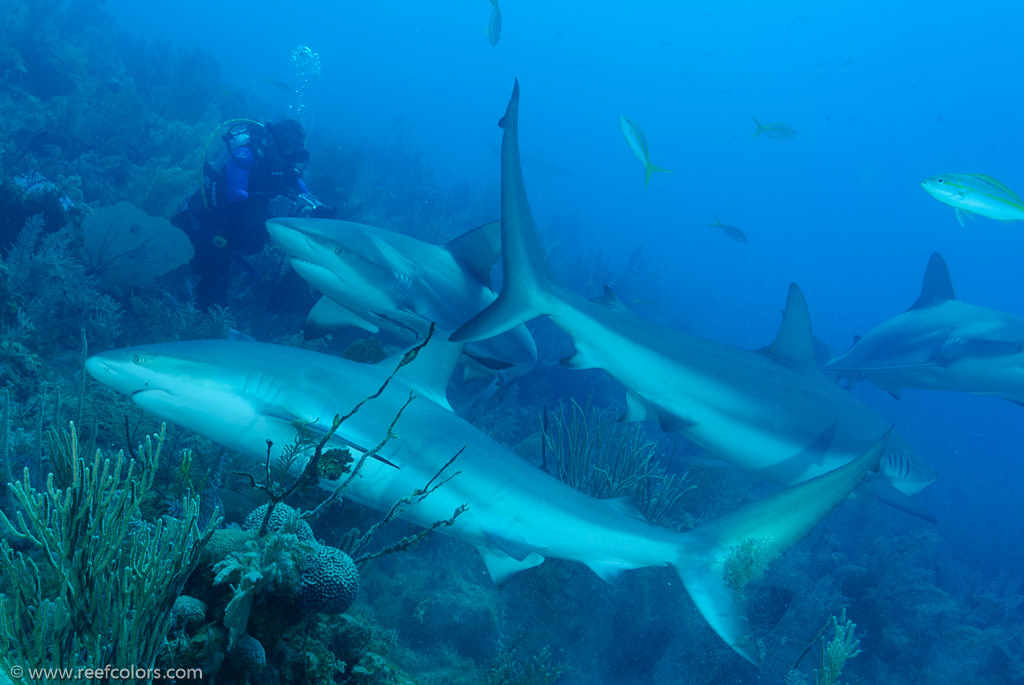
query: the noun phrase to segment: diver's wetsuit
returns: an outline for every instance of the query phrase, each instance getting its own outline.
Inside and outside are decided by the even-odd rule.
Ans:
[[[269,204],[271,199],[278,196],[294,198],[309,191],[295,165],[284,164],[277,167],[266,159],[258,158],[249,146],[241,146],[234,151],[224,168],[218,198],[210,198],[206,211],[195,212],[195,202],[190,202],[191,211],[181,212],[173,222],[187,232],[196,251],[191,268],[199,280],[195,295],[197,305],[204,309],[213,304],[223,303],[226,298],[231,275],[232,260],[261,251],[268,238],[264,223],[270,216]]]

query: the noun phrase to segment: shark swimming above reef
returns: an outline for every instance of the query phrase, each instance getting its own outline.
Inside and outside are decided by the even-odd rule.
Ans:
[[[869,470],[877,468],[885,448],[884,438],[847,465],[743,507],[684,534],[651,525],[619,500],[598,500],[575,490],[508,450],[449,410],[444,393],[461,347],[435,335],[402,369],[394,357],[371,366],[299,348],[243,341],[193,341],[151,345],[109,351],[89,358],[85,367],[95,379],[125,394],[146,411],[259,460],[266,456],[268,439],[281,447],[294,441],[297,421],[310,431],[326,434],[333,413],[346,412],[379,389],[394,373],[381,395],[369,401],[339,427],[325,447],[348,448],[357,459],[379,444],[400,412],[393,436],[379,451],[380,460],[367,459],[343,497],[383,512],[439,475],[452,477],[430,495],[407,506],[400,517],[424,527],[449,518],[464,504],[469,507],[441,532],[460,538],[480,550],[491,577],[498,581],[552,557],[582,562],[607,581],[629,568],[673,566],[707,622],[738,653],[755,665],[761,659],[749,625],[736,599],[737,577],[746,579],[787,550],[854,490]],[[292,464],[296,472],[303,467],[309,453]],[[338,482],[320,483],[332,491]]]
[[[307,336],[314,337],[341,327],[354,326],[375,334],[382,330],[408,343],[425,336],[432,322],[450,332],[497,297],[490,285],[490,271],[500,252],[500,223],[494,222],[483,225],[439,246],[391,231],[353,222],[322,219],[278,218],[267,221],[267,230],[286,253],[295,272],[323,295],[310,313],[306,323]],[[508,378],[525,374],[535,366],[537,359],[536,345],[526,326],[519,326],[496,337],[466,346],[464,359],[470,376],[501,373]]]
[[[750,351],[673,331],[629,314],[609,290],[601,300],[588,300],[554,283],[547,272],[544,253],[531,213],[520,164],[517,127],[519,94],[518,83],[500,125],[504,129],[501,160],[501,206],[503,286],[497,300],[451,335],[452,341],[465,342],[489,338],[545,315],[570,335],[577,351],[561,363],[575,369],[603,368],[627,388],[626,420],[657,420],[666,432],[678,431],[719,458],[780,485],[792,486],[855,460],[890,426],[888,422],[821,372],[816,362],[814,341],[806,302],[798,286],[791,285],[782,325],[774,342],[762,351]],[[894,431],[890,437],[882,468],[885,478],[868,478],[861,490],[916,515],[933,518],[905,495],[916,493],[934,480],[935,475],[906,438]]]
[[[866,378],[898,399],[903,387],[967,392],[1000,397],[1024,405],[1024,319],[995,310],[962,302],[956,299],[947,265],[941,254],[933,253],[929,259],[919,297],[908,310],[880,324],[855,342],[849,350],[828,363],[828,369],[851,379]]]

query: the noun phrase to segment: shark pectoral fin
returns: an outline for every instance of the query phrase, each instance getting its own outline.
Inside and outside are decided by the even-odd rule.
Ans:
[[[857,492],[863,494],[868,495],[884,503],[908,514],[915,516],[931,523],[938,523],[937,517],[929,510],[918,503],[911,497],[903,493],[884,477],[869,477],[858,487]]]
[[[631,391],[626,391],[626,411],[619,419],[620,422],[638,422],[650,420],[657,418],[656,412],[653,412],[647,402],[639,395]]]
[[[416,393],[453,412],[447,398],[447,386],[462,354],[464,345],[448,341],[446,334],[442,331],[435,330],[427,344],[418,349],[414,358],[401,370],[402,378]],[[385,367],[396,368],[411,350],[411,348],[376,363]]]
[[[658,415],[660,426],[662,431],[668,433],[678,432],[690,429],[697,425],[696,421],[665,411],[660,411]]]
[[[477,546],[482,556],[489,574],[494,582],[500,584],[516,573],[535,567],[544,562],[545,557],[538,553],[529,554],[523,560],[518,560],[499,550],[492,550],[484,546]]]
[[[482,354],[477,353],[468,347],[464,352],[465,356],[481,366],[492,371],[502,371],[510,368],[514,365],[509,362]]]
[[[599,298],[593,298],[591,301],[604,306],[613,311],[621,313],[629,313],[628,309],[610,286],[606,285],[603,288],[603,296]]]
[[[697,425],[696,421],[675,414],[657,406],[632,391],[626,391],[626,412],[619,418],[619,422],[634,422],[654,420],[658,421],[662,430],[668,433],[682,431],[692,428]],[[578,367],[574,366],[571,368],[592,368],[590,367]]]
[[[902,395],[902,386],[897,383],[892,383],[878,379],[873,379],[872,382],[876,386],[889,394],[896,400],[900,400]]]
[[[494,374],[486,372],[485,370],[477,366],[465,365],[464,368],[462,382],[466,384],[479,380],[490,380],[496,377]]]
[[[374,334],[379,332],[380,328],[325,296],[322,296],[316,303],[308,314],[304,327],[304,336],[308,339],[320,337],[335,330],[347,327],[357,327]]]
[[[634,496],[624,496],[600,500],[615,511],[628,517],[643,521],[647,520],[640,511],[637,505],[637,498]]]
[[[478,227],[448,242],[444,246],[461,265],[478,280],[490,289],[491,286],[491,270],[501,251],[501,221],[494,221]]]
[[[496,531],[489,531],[484,533],[492,545],[506,555],[518,561],[524,561],[532,554],[540,553],[543,549],[532,544],[520,536],[507,535]]]
[[[784,365],[795,368],[810,368],[817,369],[813,334],[806,300],[801,290],[795,283],[791,283],[781,325],[774,342],[759,352]]]
[[[603,368],[598,360],[592,358],[586,349],[576,345],[576,351],[571,355],[560,360],[559,363],[564,368],[576,370],[584,370],[596,368]]]
[[[643,567],[642,565],[622,564],[613,564],[605,562],[583,562],[600,578],[607,583],[612,584],[616,582],[623,571]]]

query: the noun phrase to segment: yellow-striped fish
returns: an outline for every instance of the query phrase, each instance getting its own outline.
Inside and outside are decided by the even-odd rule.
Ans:
[[[623,115],[620,115],[620,128],[630,149],[640,161],[644,164],[645,170],[645,186],[648,186],[651,175],[655,172],[673,173],[671,171],[654,165],[650,161],[647,141],[643,131],[633,122]]]
[[[975,214],[1002,221],[1024,220],[1024,202],[1016,193],[994,178],[983,174],[962,173],[958,174],[946,174],[928,178],[921,182],[921,187],[934,198],[954,208],[958,222],[964,227],[965,218],[974,218]]]

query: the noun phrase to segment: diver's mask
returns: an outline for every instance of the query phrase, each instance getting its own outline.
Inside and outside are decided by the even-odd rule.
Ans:
[[[309,152],[305,147],[289,142],[279,144],[279,154],[284,160],[298,167],[308,164],[310,156]]]

